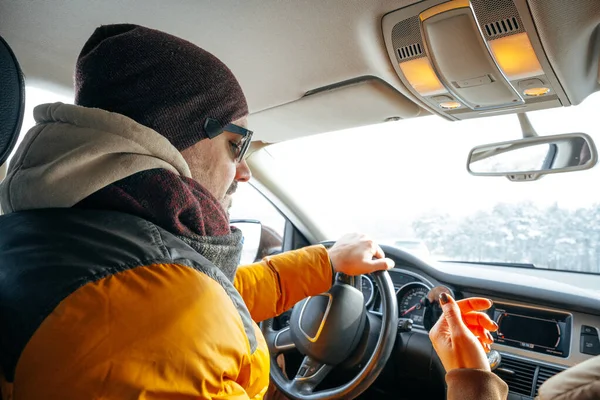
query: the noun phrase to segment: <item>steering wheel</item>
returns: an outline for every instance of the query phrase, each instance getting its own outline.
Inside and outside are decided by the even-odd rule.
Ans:
[[[295,305],[292,312],[289,326],[280,330],[273,330],[273,319],[264,321],[261,328],[269,347],[271,358],[270,376],[272,381],[286,397],[298,400],[326,400],[342,398],[349,399],[357,397],[369,387],[382,371],[393,349],[397,332],[398,309],[395,291],[389,273],[385,271],[379,271],[372,274],[382,296],[382,313],[381,328],[372,354],[354,378],[343,386],[317,391],[315,389],[334,367],[351,358],[364,336],[366,329],[374,329],[367,321],[367,313],[359,287],[360,277],[352,277],[338,273],[334,284],[328,292],[315,296],[308,297]],[[288,379],[278,365],[276,356],[296,348],[305,357],[294,378]]]

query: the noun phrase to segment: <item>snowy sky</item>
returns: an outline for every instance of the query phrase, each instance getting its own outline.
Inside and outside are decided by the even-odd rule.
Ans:
[[[558,202],[559,206],[571,208],[585,207],[600,201],[600,191],[596,188],[600,177],[600,168],[579,172],[549,175],[535,182],[512,182],[503,177],[473,177],[466,171],[467,156],[472,147],[487,143],[521,138],[520,126],[516,114],[458,122],[448,122],[436,116],[431,116],[330,133],[278,144],[267,149],[287,169],[286,173],[295,175],[297,194],[325,219],[329,220],[332,233],[344,229],[351,229],[356,225],[348,221],[348,216],[354,215],[356,220],[371,220],[380,223],[404,223],[425,212],[435,210],[455,215],[467,215],[478,209],[487,209],[500,202],[514,203],[528,200],[543,207]],[[579,106],[539,111],[527,114],[539,135],[575,132],[586,132],[600,144],[600,93],[596,93]],[[302,172],[295,168],[305,154],[310,154],[311,162],[304,162]]]

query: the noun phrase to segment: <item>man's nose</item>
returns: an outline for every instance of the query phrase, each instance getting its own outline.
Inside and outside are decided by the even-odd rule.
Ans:
[[[243,160],[237,165],[235,179],[238,182],[248,182],[250,179],[252,175],[248,165],[247,164],[246,160]]]

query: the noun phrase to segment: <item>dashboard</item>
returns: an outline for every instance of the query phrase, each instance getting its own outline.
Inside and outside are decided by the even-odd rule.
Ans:
[[[427,308],[424,303],[423,299],[427,298],[434,285],[424,277],[406,270],[396,268],[389,271],[396,293],[399,313],[398,317],[412,320],[412,326],[416,329],[425,329],[426,325],[425,321]],[[375,291],[371,298],[371,303],[366,303],[367,309],[376,314],[381,314],[381,297],[379,291]],[[363,283],[363,288],[371,286],[374,288],[376,285],[370,277],[362,276],[363,282],[369,281],[369,284]],[[370,295],[367,290],[366,294],[363,290],[363,296],[367,299]]]
[[[393,352],[380,376],[361,398],[367,399],[374,398],[445,398],[444,371],[428,336],[428,331],[441,315],[441,309],[435,301],[443,290],[455,298],[484,297],[491,299],[494,303],[487,313],[500,327],[494,338],[492,349],[501,355],[494,372],[509,385],[509,399],[522,400],[535,398],[539,388],[547,379],[568,368],[600,354],[600,292],[583,288],[573,283],[574,275],[555,271],[523,269],[480,264],[452,262],[427,262],[397,248],[383,245],[386,256],[394,260],[396,266],[389,272],[396,294],[398,305],[398,331]],[[353,285],[361,290],[365,307],[372,318],[381,318],[381,295],[375,282],[370,276],[362,276]],[[585,283],[600,288],[600,275],[584,275]],[[275,320],[275,325],[282,328],[288,323],[290,310]]]
[[[487,314],[500,325],[498,332],[493,334],[495,342],[491,347],[501,355],[501,361],[494,372],[509,384],[511,399],[529,399],[537,395],[537,390],[545,380],[567,368],[600,354],[599,330],[600,326],[600,294],[553,280],[523,275],[518,269],[510,268],[500,271],[496,269],[457,263],[443,263],[432,265],[392,247],[384,247],[385,254],[396,262],[396,267],[389,271],[396,292],[399,314],[399,322],[409,318],[412,322],[411,339],[414,343],[417,336],[427,337],[427,332],[441,314],[440,306],[427,301],[441,290],[447,291],[458,299],[477,296],[490,298],[495,303]],[[362,276],[361,286],[367,310],[372,314],[380,315],[381,297],[374,281],[369,276]],[[419,349],[411,354],[430,354],[422,339]],[[386,379],[399,380],[398,371],[391,371]],[[418,382],[413,379],[424,374],[423,370],[409,377],[413,385]],[[407,333],[399,333],[399,337]],[[401,342],[398,346],[406,346]]]

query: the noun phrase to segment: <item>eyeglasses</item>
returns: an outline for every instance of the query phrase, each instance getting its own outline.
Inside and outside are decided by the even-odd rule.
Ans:
[[[253,134],[253,131],[247,129],[237,125],[230,123],[223,128],[223,130],[229,132],[243,136],[240,141],[240,142],[235,144],[235,150],[234,156],[237,163],[241,162],[244,158],[250,145]]]
[[[232,143],[232,151],[236,162],[239,163],[244,159],[252,139],[253,133],[254,132],[232,123],[228,124],[223,128],[218,121],[212,118],[207,118],[204,128],[209,138],[212,139],[219,135],[225,131],[233,133],[242,136],[242,138],[239,143]]]

